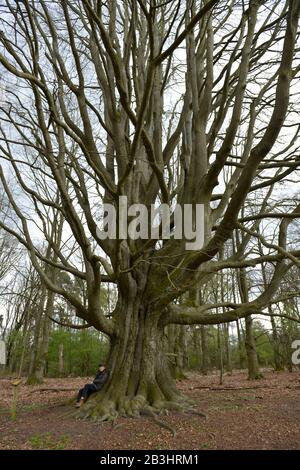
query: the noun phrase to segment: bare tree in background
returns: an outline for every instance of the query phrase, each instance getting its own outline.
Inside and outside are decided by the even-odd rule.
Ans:
[[[6,291],[7,287],[7,280],[12,270],[17,266],[20,259],[20,254],[15,238],[5,231],[0,228],[0,296]],[[2,220],[6,221],[8,217],[6,202],[3,192],[0,195],[0,208],[2,215]]]
[[[1,180],[15,218],[13,222],[1,221],[0,226],[27,248],[33,265],[47,288],[66,299],[76,310],[78,316],[110,337],[111,349],[108,364],[111,371],[109,384],[83,406],[83,414],[113,418],[118,414],[137,415],[141,412],[189,406],[175,388],[162,347],[163,328],[171,324],[219,324],[234,321],[262,311],[275,295],[282,278],[292,265],[299,265],[300,250],[290,250],[287,241],[288,227],[300,211],[296,203],[289,214],[262,202],[257,213],[243,212],[244,202],[255,194],[296,175],[299,162],[297,151],[298,126],[293,125],[298,108],[296,89],[300,68],[296,45],[300,2],[296,0],[282,1],[205,1],[87,0],[31,1],[1,1],[1,76],[6,89],[1,109]],[[127,196],[129,205],[140,203],[149,208],[151,204],[165,203],[172,207],[188,203],[205,205],[205,246],[199,251],[186,251],[186,240],[170,239],[160,243],[155,239],[100,239],[97,226],[104,201],[119,206],[119,196]],[[196,286],[203,287],[221,270],[253,267],[263,262],[272,264],[272,276],[261,293],[238,303],[175,303],[177,299]],[[281,220],[270,254],[252,256],[247,249],[249,242],[256,239],[260,222],[268,219]],[[86,282],[87,304],[83,304],[74,292],[58,285],[48,273],[47,266],[66,272]],[[101,309],[100,295],[102,282],[114,283],[119,291],[116,307],[107,317]],[[62,213],[64,229],[60,247],[49,235],[48,219],[53,211]],[[246,235],[239,247],[225,258],[218,257],[235,230]],[[57,257],[43,255],[38,248],[42,235]],[[8,171],[13,174],[17,190],[13,192],[7,182]],[[261,236],[261,242],[268,247],[268,241]]]

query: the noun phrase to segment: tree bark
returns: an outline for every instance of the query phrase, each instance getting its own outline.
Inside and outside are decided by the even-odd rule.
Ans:
[[[274,370],[276,371],[280,371],[284,370],[284,366],[280,350],[280,343],[277,330],[276,323],[274,317],[271,312],[270,311],[270,316],[272,329],[273,346],[274,356]],[[271,309],[269,306],[269,312]]]
[[[224,324],[223,326],[224,338],[225,359],[225,367],[227,372],[231,373],[232,371],[231,353],[230,348],[229,330],[229,326],[228,324]]]
[[[44,318],[43,317],[42,340],[40,344],[39,361],[38,366],[39,372],[38,370],[38,375],[41,379],[45,376],[49,345],[49,339],[51,324],[51,318],[53,317],[54,301],[55,294],[49,290],[47,294],[47,299]]]
[[[46,287],[61,296],[75,308],[76,315],[111,338],[109,365],[111,372],[109,383],[83,407],[91,415],[113,416],[118,413],[136,414],[147,405],[159,409],[178,401],[162,346],[163,328],[159,320],[161,312],[169,309],[178,324],[219,324],[249,315],[266,307],[276,291],[281,278],[289,268],[282,258],[294,256],[286,252],[287,223],[280,223],[276,264],[270,284],[254,302],[247,299],[220,314],[211,314],[212,306],[208,297],[207,313],[198,315],[198,305],[176,314],[176,300],[197,283],[205,286],[207,277],[220,271],[222,262],[213,262],[237,225],[243,232],[249,230],[237,220],[249,192],[274,183],[273,177],[257,184],[263,162],[275,145],[289,110],[289,89],[298,69],[293,66],[300,2],[292,0],[283,3],[279,18],[273,20],[274,9],[264,25],[265,13],[259,11],[262,1],[252,0],[245,11],[238,8],[221,20],[210,13],[212,8],[221,2],[210,0],[199,9],[196,2],[187,1],[183,19],[179,1],[172,14],[159,8],[171,8],[168,1],[156,6],[140,1],[131,12],[131,2],[124,2],[125,6],[120,15],[115,1],[109,2],[103,12],[102,2],[67,2],[57,2],[57,11],[47,7],[47,2],[24,2],[24,8],[12,1],[0,37],[3,48],[0,61],[14,87],[6,90],[9,112],[3,109],[8,129],[24,147],[22,155],[27,159],[19,161],[16,145],[8,145],[1,152],[13,171],[17,185],[32,201],[32,209],[40,219],[45,241],[49,241],[48,208],[61,213],[68,224],[74,248],[54,243],[53,250],[59,253],[57,261],[40,253],[41,240],[35,241],[27,215],[19,205],[0,165],[0,178],[16,221],[16,231],[0,219],[0,226],[16,237],[27,249],[32,263]],[[139,202],[148,206],[152,203],[205,204],[207,225],[204,247],[191,254],[184,246],[186,241],[173,238],[158,245],[156,238],[147,240],[100,239],[95,216],[103,200],[112,200],[119,209],[119,195],[128,196],[128,205]],[[164,107],[164,96],[169,103],[169,90],[178,88],[176,52],[186,40],[185,83],[182,97],[184,105],[178,121],[167,118],[170,106]],[[85,281],[87,289],[87,305],[70,289],[61,285],[46,272],[47,264]],[[107,317],[100,305],[101,281],[117,283],[119,298],[117,308]],[[246,148],[237,177],[230,179],[224,194],[213,194],[213,190],[221,182],[236,148]],[[270,45],[272,68],[278,60],[277,45],[282,43],[282,54],[273,89],[263,62]],[[262,92],[248,98],[247,88],[255,83],[257,70],[262,72]],[[36,182],[30,185],[21,175],[25,163],[34,169]],[[238,260],[248,266],[260,263],[248,258],[245,244]],[[261,107],[266,104],[272,109],[271,115],[261,127]],[[26,104],[15,95],[22,86],[29,90]],[[270,28],[271,40],[264,49],[260,35]],[[152,274],[139,285],[137,281],[145,265]],[[97,86],[90,87],[86,70],[91,70]],[[226,39],[234,22],[238,27],[233,33],[234,43]],[[41,182],[48,181],[48,173],[51,179],[51,191],[44,191]],[[71,258],[78,253],[83,262],[74,264]],[[22,49],[16,42],[19,36],[24,38]],[[249,121],[250,137],[243,139]],[[164,138],[167,126],[171,132],[170,138]],[[98,255],[103,250],[111,262]],[[217,223],[214,234],[210,235],[210,228]],[[123,284],[126,277],[131,277],[127,287]],[[253,123],[250,108],[256,110]],[[107,166],[101,155],[107,153]],[[7,139],[1,128],[2,141]],[[57,199],[52,197],[57,188]]]
[[[245,359],[243,347],[243,342],[240,327],[239,320],[237,320],[236,323],[237,332],[238,342],[239,360],[239,368],[242,369],[244,368],[245,364]]]
[[[41,287],[40,301],[37,307],[37,311],[35,315],[35,322],[34,337],[32,346],[31,351],[31,356],[29,369],[28,376],[26,383],[32,385],[42,383],[43,379],[40,369],[39,365],[40,357],[41,337],[42,331],[41,332],[44,312],[45,301],[46,293],[46,288],[43,283]]]
[[[201,338],[201,354],[202,352],[201,359],[201,371],[203,375],[207,375],[208,371],[208,358],[207,339],[207,334],[206,327],[203,325],[200,326]]]
[[[259,367],[256,349],[255,337],[254,337],[252,316],[248,315],[245,319],[245,346],[247,358],[248,372],[248,379],[258,379],[262,377],[259,371]],[[246,275],[245,270],[241,269],[239,272],[239,278],[238,276],[240,294],[242,301],[247,302],[249,301],[248,290]]]
[[[193,327],[192,332],[192,343],[194,351],[195,357],[195,368],[200,369],[201,369],[201,344],[200,333],[200,329],[196,327]]]
[[[186,327],[182,325],[168,325],[168,331],[169,349],[168,347],[169,355],[169,362],[171,365],[171,371],[173,378],[180,380],[187,378],[184,372],[188,365],[187,351],[186,332]]]
[[[251,315],[248,315],[245,320],[245,346],[247,355],[248,369],[248,379],[253,380],[261,378],[262,376],[259,370],[259,366],[258,361],[256,349],[255,339],[253,329],[253,321]]]
[[[82,413],[86,416],[98,416],[113,417],[119,415],[129,415],[136,416],[148,409],[159,410],[165,408],[179,408],[184,404],[184,399],[176,389],[174,380],[171,373],[166,354],[161,346],[163,339],[163,328],[158,325],[159,313],[150,312],[148,306],[138,298],[132,299],[129,293],[127,298],[118,301],[114,316],[119,319],[119,332],[111,340],[111,347],[108,362],[110,374],[108,382],[100,392],[91,397],[83,408]]]
[[[60,378],[61,377],[63,377],[64,373],[64,346],[62,342],[59,346],[59,360],[58,358],[59,365],[58,370]]]
[[[223,362],[223,348],[221,336],[221,330],[220,325],[218,325],[217,330],[218,331],[217,336],[217,340],[219,360],[219,369],[220,373],[219,378],[219,384],[222,385],[223,383],[223,373],[224,369]]]

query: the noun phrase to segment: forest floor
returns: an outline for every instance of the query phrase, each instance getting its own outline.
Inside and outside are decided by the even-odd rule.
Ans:
[[[222,386],[216,373],[205,376],[195,373],[188,373],[188,379],[178,383],[178,387],[197,402],[197,409],[207,415],[207,419],[197,415],[190,415],[174,412],[160,418],[177,432],[175,437],[166,429],[159,426],[151,417],[131,418],[120,418],[115,429],[110,423],[98,424],[78,420],[71,414],[73,409],[67,402],[85,382],[91,381],[91,378],[46,379],[43,385],[35,386],[19,385],[16,416],[13,420],[11,412],[13,392],[12,380],[0,376],[0,449],[144,449],[172,449],[300,449],[300,371],[275,373],[269,370],[263,370],[264,378],[257,381],[248,381],[246,371],[234,371],[231,375],[225,374]],[[69,390],[58,391],[44,390],[48,388]]]

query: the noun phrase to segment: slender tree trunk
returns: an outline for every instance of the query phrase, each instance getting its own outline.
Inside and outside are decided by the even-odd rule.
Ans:
[[[64,375],[64,346],[62,342],[59,346],[59,351],[58,368],[58,372],[60,377],[63,377]]]
[[[219,384],[222,385],[223,383],[223,348],[221,336],[221,329],[219,324],[218,327],[217,342],[218,346],[219,364],[220,375],[219,376]]]
[[[244,368],[245,362],[244,349],[244,345],[241,333],[239,321],[238,319],[236,322],[237,333],[238,339],[239,363],[239,368],[242,369]]]
[[[229,325],[225,323],[222,327],[222,331],[224,340],[225,366],[227,372],[232,372],[231,359],[230,355],[229,332]],[[226,289],[228,290],[229,283],[228,276],[225,283],[225,276],[222,271],[220,281],[220,286],[221,302],[224,303],[226,302]],[[219,254],[219,258],[221,261],[224,257],[224,247]],[[218,337],[220,340],[221,331],[218,330]],[[226,311],[223,306],[222,311],[225,315]],[[223,362],[223,349],[222,352],[222,364]]]
[[[225,357],[225,363],[226,371],[230,373],[232,372],[231,353],[230,349],[229,330],[229,326],[228,324],[224,324],[223,327],[224,337]]]
[[[40,349],[42,329],[42,323],[43,319],[45,302],[46,298],[46,288],[42,283],[41,290],[40,299],[35,316],[35,322],[34,335],[33,342],[31,350],[31,357],[28,376],[27,380],[27,384],[35,384],[43,382],[43,377],[40,375],[39,360]]]
[[[281,336],[282,340],[282,344],[285,358],[284,361],[289,372],[293,372],[292,356],[291,341],[292,343],[291,333],[289,325],[289,320],[287,320],[282,318],[281,320],[282,330],[282,334]],[[288,311],[288,307],[285,303],[282,310],[284,311]]]
[[[273,346],[274,356],[274,370],[276,371],[280,371],[284,370],[284,365],[282,359],[280,348],[280,343],[277,330],[276,323],[274,317],[271,312],[270,316],[272,329]],[[269,308],[269,312],[271,310],[270,306]]]
[[[207,331],[205,326],[201,324],[200,328],[201,336],[201,354],[202,352],[201,359],[201,371],[203,375],[207,375],[208,371],[208,357],[207,338]]]
[[[30,309],[29,311],[26,315],[23,330],[22,343],[22,351],[20,359],[18,374],[18,378],[22,376],[24,364],[25,354],[27,350],[28,346],[28,341],[30,330],[29,326],[30,322],[31,314]]]
[[[31,366],[27,383],[42,383],[45,373],[48,351],[50,327],[51,327],[50,319],[53,315],[55,294],[42,285],[41,299],[41,303],[37,318],[37,323],[36,328]],[[63,219],[61,215],[56,214],[52,225],[51,238],[52,242],[56,244],[56,246],[60,246],[62,233]],[[48,266],[46,268],[46,273],[53,282],[55,282],[55,268]],[[52,254],[51,242],[49,243],[47,248],[46,257],[50,258]],[[53,253],[53,261],[57,262],[57,254]]]
[[[166,347],[168,359],[170,367],[170,370],[173,378],[176,378],[176,355],[175,351],[176,335],[176,325],[172,324],[174,325],[168,325],[167,330],[167,349]]]
[[[251,315],[248,315],[245,320],[245,346],[247,355],[248,367],[248,379],[252,380],[253,379],[258,379],[262,377],[260,373],[256,349],[255,339],[253,329],[253,321]]]
[[[42,340],[40,344],[39,360],[38,369],[39,367],[38,376],[42,378],[46,375],[45,374],[46,366],[48,354],[49,344],[49,338],[51,326],[51,317],[53,317],[54,304],[54,300],[55,296],[53,292],[49,291],[47,293],[47,299],[44,318],[43,319]]]
[[[202,368],[201,367],[201,348],[200,329],[198,328],[193,328],[193,337],[192,335],[193,342],[193,346],[196,357],[195,366],[198,369]]]
[[[262,377],[259,370],[258,358],[257,355],[255,339],[253,329],[253,321],[251,315],[248,315],[245,319],[245,346],[247,358],[248,370],[248,379],[258,379]],[[240,295],[242,302],[249,302],[248,289],[246,277],[244,269],[240,269],[239,274],[239,285]]]
[[[273,348],[274,356],[274,369],[275,371],[279,371],[284,369],[284,367],[282,363],[282,358],[280,354],[280,346],[276,325],[275,318],[274,318],[271,306],[269,304],[268,309],[268,311],[270,315],[271,324],[272,328]],[[264,264],[263,263],[261,267],[262,273],[263,282],[265,289],[267,286],[267,275],[266,268]],[[261,244],[260,241],[258,245],[259,247],[260,254],[262,257],[263,253],[263,249]]]
[[[175,378],[180,380],[186,378],[184,371],[187,367],[187,353],[186,348],[187,350],[186,337],[186,325],[176,325],[175,328],[176,333],[175,348],[174,352],[176,353],[175,359],[176,363],[175,370]]]

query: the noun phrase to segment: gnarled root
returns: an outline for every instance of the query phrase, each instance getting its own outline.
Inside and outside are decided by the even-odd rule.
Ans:
[[[197,415],[203,417],[207,420],[207,415],[204,413],[200,411],[192,409],[193,408],[188,408],[190,409],[184,410],[184,413],[188,414],[192,414]]]
[[[173,435],[174,438],[176,436],[176,432],[171,426],[159,419],[158,420],[157,414],[157,410],[150,406],[151,405],[147,405],[141,410],[141,414],[152,417],[155,423],[171,432]]]
[[[110,400],[104,397],[102,402],[96,403],[94,399],[87,401],[77,413],[77,416],[82,419],[90,419],[96,423],[110,422],[114,428],[118,427],[117,420],[119,416],[136,418],[142,416],[148,416],[152,418],[155,423],[171,432],[174,437],[177,432],[173,429],[174,428],[157,417],[159,416],[168,415],[170,411],[176,411],[186,413],[196,414],[207,419],[207,416],[203,413],[192,408],[191,402],[188,400],[184,400],[183,397],[179,397],[178,401],[174,400],[170,401],[166,400],[157,400],[151,404],[146,399],[143,395],[137,395],[132,398],[126,397],[122,397],[117,400]]]

